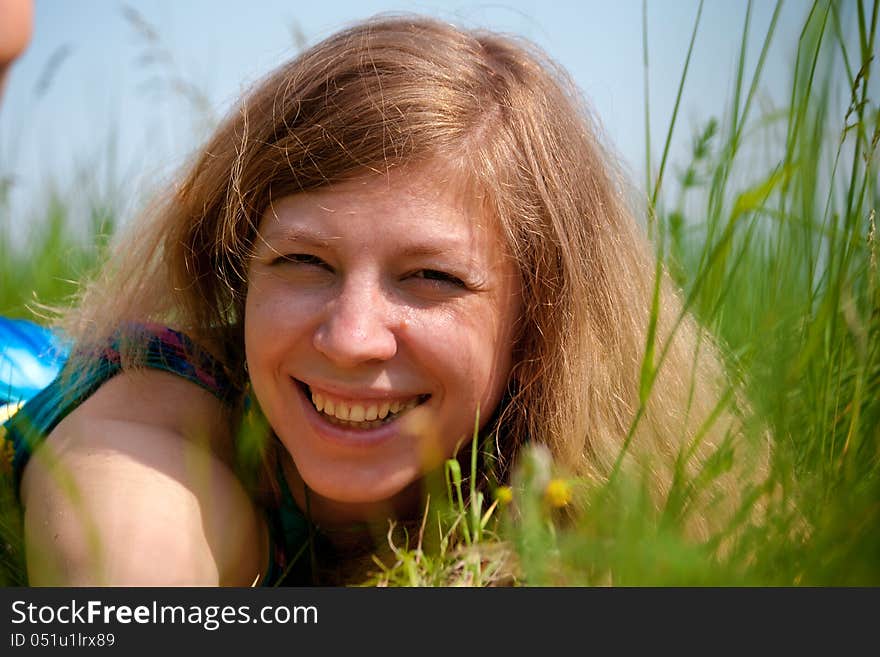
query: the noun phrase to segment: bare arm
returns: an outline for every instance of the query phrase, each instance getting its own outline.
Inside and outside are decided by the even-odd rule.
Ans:
[[[164,372],[149,371],[116,376],[58,425],[27,466],[22,483],[29,582],[34,585],[250,585],[265,573],[267,550],[265,524],[227,463],[230,442],[229,419],[218,401],[196,385]]]

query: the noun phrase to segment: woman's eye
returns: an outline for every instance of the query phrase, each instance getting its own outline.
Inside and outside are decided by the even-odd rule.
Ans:
[[[434,282],[443,283],[463,288],[466,287],[465,283],[459,278],[449,273],[437,270],[425,269],[416,272],[411,276],[415,278],[427,280]]]
[[[274,264],[284,264],[307,265],[319,267],[330,270],[330,266],[319,257],[309,254],[286,254],[275,259]]]

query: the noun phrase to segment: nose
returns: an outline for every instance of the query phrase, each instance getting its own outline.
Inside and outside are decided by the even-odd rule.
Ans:
[[[315,331],[313,343],[317,350],[339,366],[350,367],[369,362],[379,362],[391,359],[397,353],[397,338],[393,330],[393,311],[383,293],[380,284],[360,281],[347,284],[329,304],[324,318]]]

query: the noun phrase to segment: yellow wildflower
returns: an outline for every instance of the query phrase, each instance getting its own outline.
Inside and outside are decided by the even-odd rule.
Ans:
[[[555,508],[559,508],[569,504],[572,497],[572,490],[569,482],[562,479],[551,479],[548,483],[544,492],[545,498],[550,505]]]
[[[513,497],[513,492],[510,486],[499,486],[495,491],[495,498],[500,505],[504,505],[508,504],[512,501]]]

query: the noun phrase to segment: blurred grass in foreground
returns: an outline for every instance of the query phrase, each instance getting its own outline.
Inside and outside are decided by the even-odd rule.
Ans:
[[[513,490],[502,489],[496,509],[484,502],[477,513],[451,495],[446,525],[465,538],[485,523],[484,534],[510,542],[516,556],[515,581],[531,585],[880,585],[880,303],[876,214],[880,193],[877,171],[880,111],[868,85],[876,53],[877,4],[815,2],[806,18],[799,40],[788,107],[753,118],[753,105],[781,2],[777,5],[754,70],[745,71],[749,9],[730,104],[723,119],[711,119],[695,131],[692,161],[680,170],[674,200],[660,193],[677,104],[658,169],[652,169],[648,154],[648,227],[662,259],[685,295],[686,305],[725,344],[731,370],[742,382],[754,412],[750,424],[755,435],[769,427],[775,444],[770,475],[727,528],[702,544],[686,539],[683,526],[688,497],[701,480],[678,480],[659,509],[640,481],[619,477],[602,486],[565,478],[537,448],[522,461]],[[489,584],[508,569],[502,563],[509,555],[482,548],[451,552],[441,540],[457,583]],[[386,567],[373,582],[403,585],[429,581],[434,563],[417,549],[399,550],[395,567]],[[662,361],[663,343],[649,348],[643,369],[650,375]],[[762,523],[749,521],[749,503],[762,499],[767,509]],[[720,454],[711,478],[728,467]],[[585,508],[584,513],[565,513],[568,507]],[[850,101],[839,110],[839,95]]]
[[[745,71],[749,10],[743,30],[743,45],[726,116],[709,120],[695,131],[692,160],[679,170],[674,199],[663,186],[674,114],[658,168],[649,161],[647,224],[661,258],[682,290],[687,306],[725,345],[731,369],[742,383],[752,407],[754,432],[770,428],[774,449],[769,479],[751,495],[766,498],[766,517],[759,525],[748,521],[748,503],[724,531],[700,544],[686,538],[683,528],[688,496],[701,480],[679,480],[660,509],[650,499],[642,482],[621,476],[602,486],[565,477],[539,448],[526,453],[510,487],[471,492],[457,462],[450,462],[431,499],[420,532],[402,541],[395,539],[365,584],[392,586],[524,584],[529,585],[880,585],[880,302],[876,216],[880,191],[877,173],[880,110],[869,84],[875,57],[878,3],[814,3],[798,43],[788,107],[755,116],[754,101],[778,12],[770,23],[755,70]],[[35,303],[62,304],[83,277],[96,268],[117,218],[99,208],[93,209],[89,236],[72,236],[64,198],[51,197],[43,222],[21,251],[10,246],[8,218],[0,222],[0,313],[31,318]],[[20,524],[8,490],[0,501],[0,529],[5,547],[0,568],[0,583],[23,583]],[[646,350],[646,381],[662,360],[663,343]],[[706,476],[716,476],[728,466],[721,457]],[[840,111],[839,95],[851,101]]]

